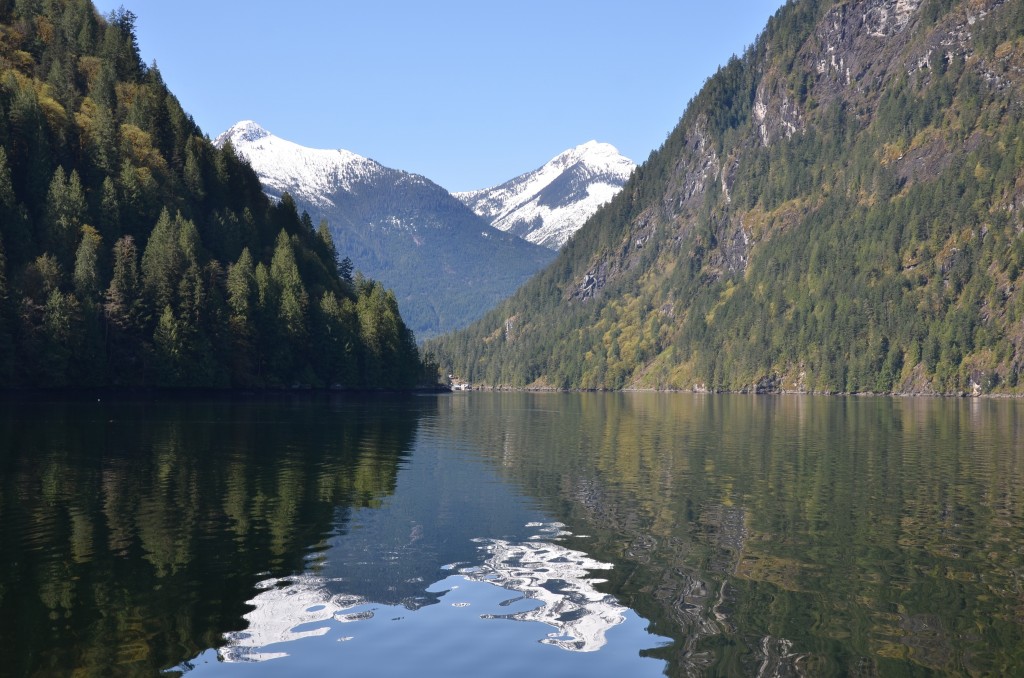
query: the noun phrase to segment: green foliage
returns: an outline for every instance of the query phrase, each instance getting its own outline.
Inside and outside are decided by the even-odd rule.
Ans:
[[[270,268],[271,280],[276,287],[279,306],[279,312],[286,333],[293,341],[301,342],[306,333],[306,317],[309,301],[308,295],[298,269],[291,240],[283,229],[278,236]]]
[[[291,387],[296,385],[406,388],[417,384],[422,376],[417,350],[394,304],[366,303],[362,298],[378,295],[372,285],[358,290],[351,279],[351,264],[338,270],[337,252],[326,224],[315,230],[308,215],[300,215],[289,195],[274,205],[264,195],[256,174],[228,148],[215,149],[167,88],[155,64],[147,67],[139,58],[134,13],[121,9],[102,19],[87,0],[20,0],[0,5],[0,375],[0,387],[41,386]],[[372,349],[364,343],[361,326],[377,328]]]
[[[85,224],[82,228],[82,237],[76,253],[73,279],[75,292],[80,300],[92,302],[97,302],[101,289],[101,276],[99,266],[100,248],[103,241],[97,230]]]
[[[86,212],[85,198],[80,180],[77,173],[73,171],[70,176],[66,175],[63,168],[58,166],[50,185],[46,200],[45,216],[43,223],[43,249],[55,255],[60,262],[68,262],[74,251],[78,235],[83,225]]]
[[[578,232],[550,267],[474,326],[425,344],[447,374],[494,385],[608,389],[629,387],[840,392],[1017,392],[1024,347],[1022,187],[1024,183],[1024,125],[1019,114],[1024,82],[1009,64],[1018,63],[1024,28],[1017,2],[994,5],[972,33],[986,55],[966,58],[964,50],[940,51],[925,63],[915,57],[942,41],[964,3],[926,2],[902,52],[877,60],[855,81],[817,71],[818,36],[833,30],[848,10],[829,2],[789,2],[774,16],[757,43],[710,78],[661,147],[636,172],[623,191]],[[757,118],[753,108],[760,91],[767,102]],[[909,76],[903,62],[917,64]]]

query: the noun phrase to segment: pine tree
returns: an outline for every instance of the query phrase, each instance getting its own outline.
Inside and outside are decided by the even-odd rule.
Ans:
[[[132,236],[124,236],[115,243],[113,251],[113,276],[105,295],[104,315],[106,320],[106,361],[111,369],[111,381],[118,385],[132,385],[144,383],[146,366],[149,349],[144,331],[147,318],[141,277],[138,266],[138,251]]]
[[[52,62],[47,78],[47,82],[54,99],[63,106],[66,111],[74,111],[76,107],[77,92],[73,78],[73,69],[64,62],[66,55],[59,55]]]
[[[412,385],[419,377],[418,353],[412,334],[401,319],[394,294],[375,281],[360,285],[358,280],[356,285],[361,288],[357,306],[360,336],[366,347],[364,369],[369,383],[395,388]]]
[[[98,107],[110,114],[114,111],[117,105],[116,86],[117,79],[113,62],[108,59],[103,59],[96,76],[90,80],[88,94]]]
[[[358,343],[358,323],[355,304],[348,298],[339,299],[332,291],[325,291],[319,304],[316,334],[313,344],[313,352],[318,364],[318,370],[327,385],[340,385],[346,387],[359,386],[359,368],[356,347]]]
[[[106,176],[102,183],[100,204],[96,223],[99,230],[105,237],[116,241],[121,235],[121,222],[119,201],[115,184],[111,176]]]
[[[227,301],[230,312],[229,326],[231,337],[230,370],[232,383],[241,386],[251,386],[256,384],[257,376],[257,360],[255,345],[256,340],[254,318],[257,302],[255,269],[248,248],[244,248],[237,262],[229,267],[227,278]]]
[[[157,384],[166,387],[182,386],[182,368],[185,362],[183,354],[183,349],[186,343],[182,335],[180,325],[170,305],[165,305],[159,318],[154,333],[154,345],[156,357]]]
[[[229,268],[227,280],[228,302],[234,316],[248,323],[251,317],[254,301],[255,274],[252,258],[248,248],[244,248],[237,262]]]
[[[100,173],[108,178],[116,172],[120,162],[118,146],[118,132],[111,104],[104,100],[109,96],[113,101],[114,97],[113,92],[96,101],[95,114],[90,125],[88,138],[91,160]],[[101,77],[105,71],[101,69]]]
[[[203,170],[202,145],[198,137],[190,137],[185,146],[184,179],[186,186],[196,200],[203,201],[206,196],[206,191]]]
[[[134,239],[130,236],[124,236],[115,243],[113,250],[113,274],[111,282],[106,291],[105,313],[108,321],[127,333],[134,334],[141,334],[144,324],[145,317],[142,282],[138,266],[138,254]]]
[[[101,288],[101,283],[99,269],[99,256],[102,240],[101,236],[93,227],[86,225],[82,227],[82,237],[76,254],[73,278],[76,293],[83,302],[97,302]]]
[[[254,315],[256,360],[256,375],[263,384],[273,384],[280,379],[284,368],[280,367],[281,359],[282,334],[279,322],[279,295],[275,285],[271,279],[269,268],[261,260],[254,268],[253,278],[255,283],[256,311]]]
[[[4,245],[3,235],[0,233],[0,317],[1,319],[8,300],[7,262],[6,253]]]
[[[79,234],[84,223],[87,212],[87,208],[83,189],[77,171],[72,171],[69,177],[62,167],[58,167],[53,176],[47,196],[46,209],[43,228],[43,245],[46,251],[53,253],[60,262],[71,265]]]
[[[329,270],[335,271],[339,270],[338,252],[327,221],[322,219],[317,229],[317,237],[323,249],[323,257],[328,265]]]
[[[339,276],[342,280],[351,284],[353,281],[353,277],[354,265],[351,259],[346,255],[338,264],[338,272]]]
[[[140,57],[135,31],[136,15],[123,7],[107,16],[107,25],[102,44],[102,57],[113,65],[115,74],[119,80],[137,82],[145,72],[145,67]]]
[[[179,235],[176,221],[172,219],[166,207],[162,212],[150,235],[142,257],[141,268],[146,295],[153,305],[153,309],[161,309],[174,303],[177,286],[184,268],[183,258],[179,246]]]
[[[278,291],[280,303],[279,311],[286,335],[296,342],[300,341],[305,337],[307,330],[306,316],[309,300],[296,261],[290,238],[283,229],[278,236],[270,269],[270,276]]]
[[[40,371],[43,384],[50,387],[68,386],[70,382],[70,371],[73,356],[80,353],[82,334],[82,325],[81,310],[77,300],[72,294],[62,292],[56,288],[51,290],[44,308]]]

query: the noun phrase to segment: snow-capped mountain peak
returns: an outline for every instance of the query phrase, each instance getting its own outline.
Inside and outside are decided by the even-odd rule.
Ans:
[[[238,123],[228,130],[217,137],[214,143],[218,146],[222,146],[224,142],[230,139],[233,144],[255,142],[264,137],[271,136],[270,133],[257,123],[251,120],[246,120]]]
[[[454,194],[478,214],[489,220],[495,228],[514,233],[532,242],[557,250],[603,204],[611,199],[622,187],[635,167],[633,162],[620,154],[613,145],[592,140],[561,153],[540,168],[492,188]]]
[[[254,121],[247,120],[237,123],[216,138],[214,144],[220,147],[230,140],[236,152],[252,165],[268,193],[276,196],[288,190],[295,197],[320,207],[330,207],[334,205],[330,196],[339,190],[349,190],[352,185],[385,170],[379,163],[343,149],[333,150],[308,148],[274,135]]]
[[[549,164],[563,168],[567,168],[578,162],[584,162],[592,168],[601,168],[611,171],[625,159],[630,166],[633,164],[620,154],[616,147],[608,143],[599,142],[594,139],[565,151],[554,158]]]

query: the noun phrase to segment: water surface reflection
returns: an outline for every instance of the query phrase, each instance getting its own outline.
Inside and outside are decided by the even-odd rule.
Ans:
[[[669,674],[807,675],[884,674],[923,671],[1012,674],[1024,669],[1024,503],[1023,404],[1016,401],[919,399],[718,396],[650,394],[480,394],[443,405],[458,436],[468,438],[502,473],[566,522],[593,534],[587,553],[614,565],[607,590],[654,623],[652,630],[675,641],[654,654],[669,661]]]
[[[272,573],[283,575],[305,570],[308,558],[335,530],[344,529],[349,511],[374,505],[393,490],[397,469],[411,448],[418,419],[430,413],[432,401],[381,401],[368,407],[325,398],[257,399],[40,399],[8,397],[0,408],[0,639],[5,675],[129,674],[152,675],[222,641],[223,634],[237,628],[255,584]]]
[[[7,401],[0,412],[0,646],[10,675],[151,674],[173,667],[193,672],[269,675],[341,665],[354,671],[386,673],[432,667],[452,675],[638,675],[761,675],[1018,674],[1024,667],[1024,402],[989,400],[711,396],[679,394],[473,394],[357,402],[323,397],[269,400]]]
[[[443,414],[422,419],[412,453],[399,467],[393,492],[373,506],[350,512],[344,529],[329,537],[303,573],[263,580],[240,629],[227,634],[221,646],[192,658],[180,668],[199,676],[230,671],[284,673],[328,668],[340,662],[382,675],[407,675],[424,671],[452,675],[521,675],[526,669],[534,675],[661,675],[664,663],[642,657],[641,652],[666,641],[645,632],[646,623],[607,592],[598,590],[612,564],[588,556],[589,536],[577,534],[536,507],[536,501],[497,476],[494,468],[472,446],[439,431],[446,428]],[[224,663],[248,664],[231,670]]]

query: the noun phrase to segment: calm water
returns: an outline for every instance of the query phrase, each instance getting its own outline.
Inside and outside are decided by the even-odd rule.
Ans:
[[[1021,674],[1024,670],[1024,401],[675,395],[671,394],[473,394],[406,398],[335,398],[0,401],[0,675],[293,675],[380,675],[517,676]]]

